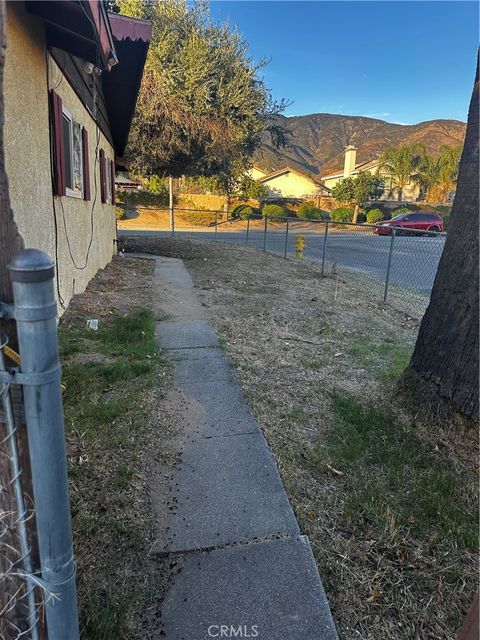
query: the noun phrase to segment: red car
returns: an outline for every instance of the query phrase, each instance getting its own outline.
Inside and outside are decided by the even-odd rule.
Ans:
[[[444,223],[442,218],[437,213],[406,213],[398,215],[390,220],[381,222],[374,229],[374,234],[381,235],[388,235],[392,232],[392,227],[397,227],[396,234],[400,235],[402,233],[410,235],[417,231],[444,232]]]

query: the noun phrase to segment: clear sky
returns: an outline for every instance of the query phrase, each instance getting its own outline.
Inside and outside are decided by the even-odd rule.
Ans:
[[[321,112],[371,116],[389,121],[409,124],[436,118],[465,120],[473,84],[479,35],[479,11],[477,2],[457,1],[278,1],[245,1],[212,1],[212,13],[237,25],[250,47],[250,54],[257,59],[263,57],[272,60],[262,73],[275,98],[287,98],[293,102],[285,115],[298,115]]]

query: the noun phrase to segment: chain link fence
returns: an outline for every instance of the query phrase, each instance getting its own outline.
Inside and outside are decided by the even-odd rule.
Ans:
[[[415,318],[421,318],[427,308],[435,276],[447,234],[394,227],[388,234],[378,234],[378,225],[344,223],[313,219],[300,219],[292,217],[274,218],[255,215],[242,219],[223,211],[208,211],[196,209],[153,209],[138,207],[133,209],[125,209],[123,219],[118,221],[119,236],[188,235],[230,243],[242,244],[282,255],[286,259],[290,257],[304,258],[321,263],[323,276],[340,276],[355,281],[365,294],[393,305]]]

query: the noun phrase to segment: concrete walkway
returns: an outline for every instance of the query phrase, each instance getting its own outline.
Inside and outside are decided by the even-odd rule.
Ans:
[[[154,551],[182,558],[182,569],[177,575],[162,605],[163,637],[169,640],[199,640],[224,637],[257,638],[264,640],[335,640],[337,635],[307,537],[302,536],[267,444],[219,347],[205,308],[198,302],[191,278],[181,260],[160,257],[155,259],[155,280],[161,308],[169,314],[169,320],[158,323],[157,334],[162,347],[175,364],[174,377],[173,409],[178,422],[180,459],[173,474],[164,479],[153,500],[157,516],[157,542]]]

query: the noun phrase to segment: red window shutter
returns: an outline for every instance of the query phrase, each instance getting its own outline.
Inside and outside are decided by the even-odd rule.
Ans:
[[[103,149],[100,149],[99,155],[100,169],[100,176],[101,198],[101,202],[104,203],[106,202],[106,170],[105,153]]]
[[[112,204],[115,204],[116,200],[115,187],[115,162],[111,160],[110,164],[111,174],[112,195]]]
[[[89,163],[88,131],[83,127],[82,130],[82,153],[83,175],[83,196],[84,200],[90,200],[91,198],[90,186]]]
[[[53,162],[54,194],[60,196],[66,195],[65,164],[65,154],[63,133],[62,110],[62,99],[52,89],[50,98],[51,110],[51,114],[52,134],[53,138],[52,142]]]

